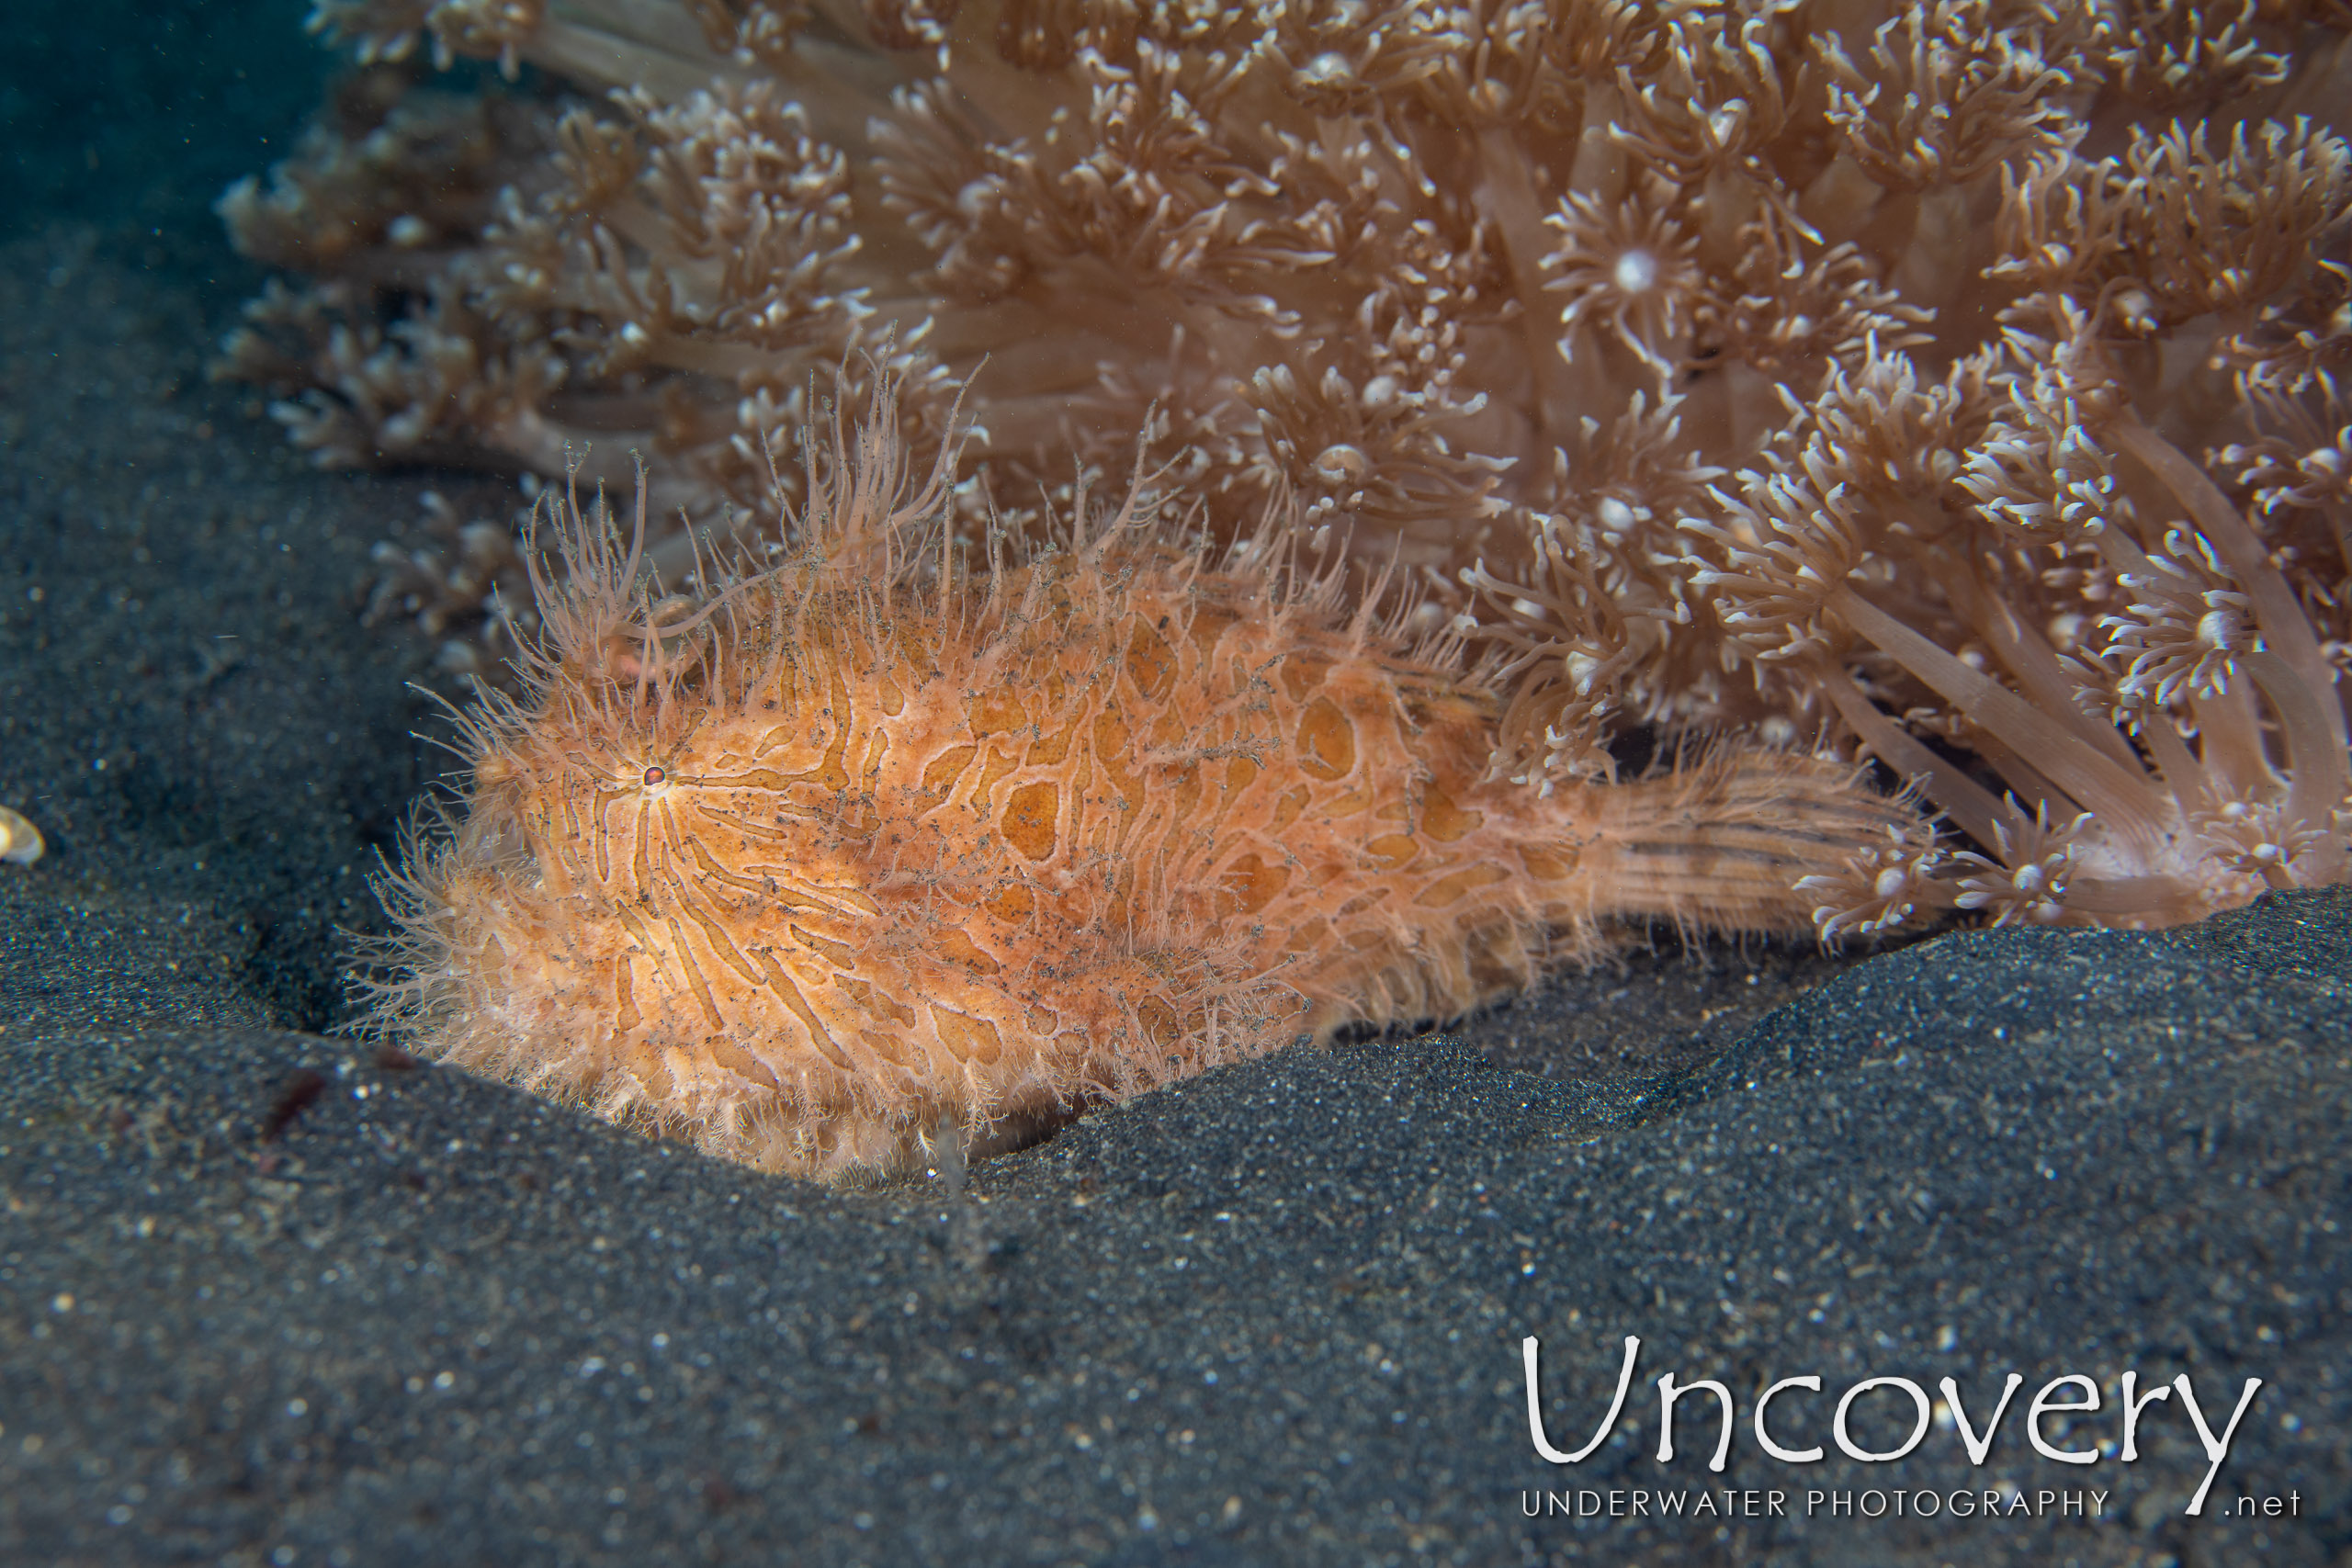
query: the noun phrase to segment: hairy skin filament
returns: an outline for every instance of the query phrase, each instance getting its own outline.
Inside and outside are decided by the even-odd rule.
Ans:
[[[1347,608],[1338,577],[1298,574],[1261,541],[1216,561],[1181,540],[1140,483],[1115,514],[1090,519],[1082,496],[1061,545],[972,578],[945,547],[951,456],[910,477],[884,395],[863,427],[814,457],[797,552],[690,613],[649,591],[597,513],[553,502],[566,581],[539,585],[545,628],[522,695],[463,716],[473,771],[461,818],[420,831],[385,892],[401,925],[390,978],[376,982],[378,1024],[420,1051],[768,1170],[821,1179],[908,1167],[944,1126],[978,1149],[1041,1122],[1356,1021],[1442,1018],[1607,950],[1606,922],[1663,919],[1706,930],[1804,931],[1811,908],[1792,885],[1885,842],[1916,820],[1839,763],[1795,754],[1724,751],[1641,783],[1533,788],[1496,776],[1498,691],[1450,640],[1408,641],[1373,594]]]

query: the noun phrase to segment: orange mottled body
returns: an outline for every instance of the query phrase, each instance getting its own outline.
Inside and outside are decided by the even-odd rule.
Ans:
[[[410,978],[385,1008],[425,1049],[467,1066],[695,1137],[707,1149],[763,1168],[820,1177],[906,1164],[943,1124],[974,1139],[1325,1032],[1344,1021],[1448,1016],[1532,978],[1548,957],[1589,958],[1603,918],[1664,916],[1720,928],[1803,928],[1793,881],[1880,841],[1902,814],[1826,761],[1759,754],[1633,785],[1536,790],[1488,779],[1496,703],[1447,649],[1412,651],[1367,612],[1343,617],[1328,585],[1279,588],[1272,574],[1223,574],[1130,528],[976,583],[917,586],[854,548],[813,552],[742,587],[690,633],[660,629],[609,554],[575,540],[572,582],[533,698],[475,726],[477,773],[462,828],[401,878]]]

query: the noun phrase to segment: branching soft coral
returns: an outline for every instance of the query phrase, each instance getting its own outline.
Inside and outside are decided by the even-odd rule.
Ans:
[[[313,24],[369,62],[300,157],[222,204],[242,244],[317,282],[265,295],[227,355],[322,461],[471,460],[617,479],[644,453],[659,513],[772,539],[795,495],[768,457],[841,368],[902,385],[910,449],[940,451],[954,384],[973,378],[973,468],[949,504],[953,537],[976,548],[989,519],[1037,533],[1142,432],[1215,536],[1238,540],[1275,515],[1312,559],[1396,568],[1419,588],[1422,632],[1449,627],[1505,660],[1493,771],[1540,788],[1608,773],[1612,739],[1638,724],[1856,747],[1911,782],[1972,847],[1902,833],[1817,883],[1825,932],[1874,931],[1943,905],[2037,920],[2166,921],[2346,871],[2345,647],[2352,638],[2347,199],[2346,6],[2278,0],[1943,0],[1915,6],[1826,0],[1185,4],[1124,0],[320,0]],[[480,564],[403,552],[398,591],[463,648]],[[534,73],[480,100],[435,96],[416,57]]]

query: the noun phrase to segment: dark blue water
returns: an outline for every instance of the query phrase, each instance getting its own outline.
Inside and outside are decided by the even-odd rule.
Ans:
[[[0,239],[33,231],[60,219],[147,231],[159,239],[216,232],[209,208],[225,186],[287,155],[336,59],[301,30],[308,0],[7,0],[0,57]]]

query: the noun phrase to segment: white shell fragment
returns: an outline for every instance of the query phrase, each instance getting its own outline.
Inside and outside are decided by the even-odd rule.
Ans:
[[[32,822],[17,812],[6,807],[0,807],[0,863],[12,863],[28,865],[39,860],[44,852],[45,846],[41,834]]]

